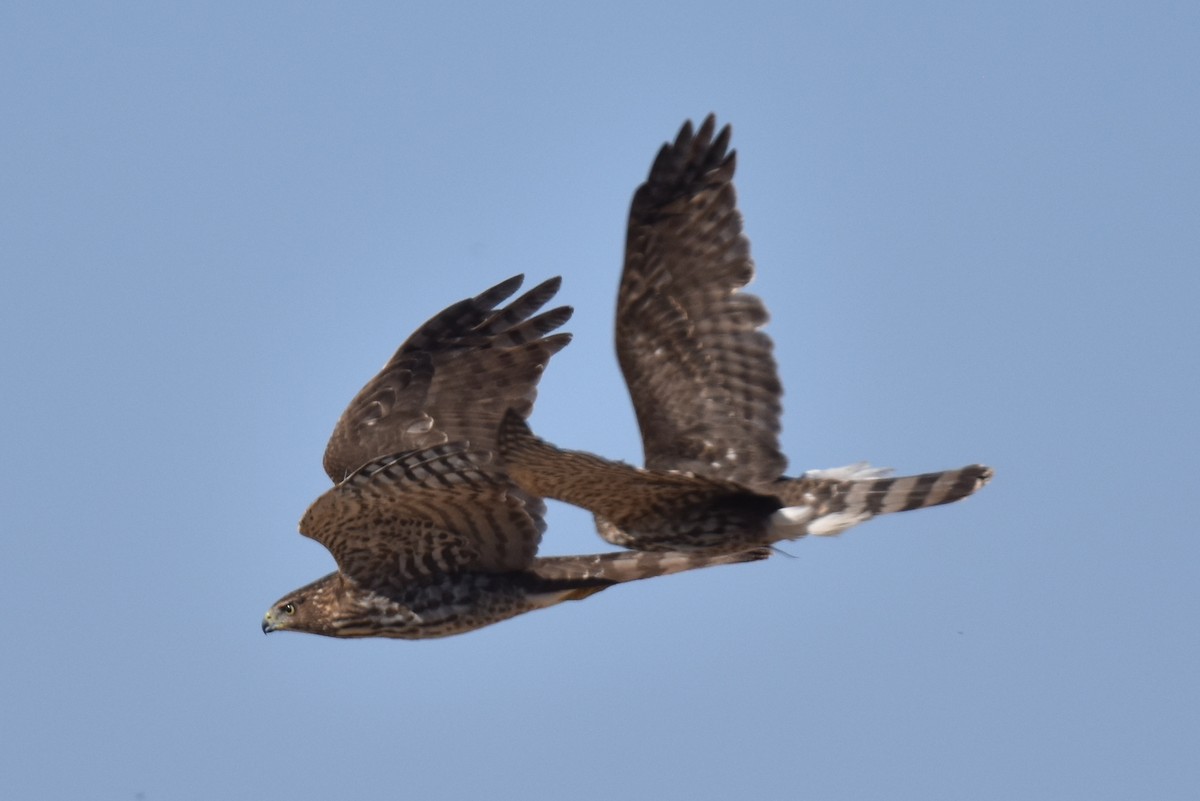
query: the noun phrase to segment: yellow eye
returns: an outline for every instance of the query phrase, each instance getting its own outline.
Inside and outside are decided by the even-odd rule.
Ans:
[[[290,615],[294,614],[295,610],[295,606],[291,603],[286,603],[288,604],[283,605],[282,610],[285,614]]]

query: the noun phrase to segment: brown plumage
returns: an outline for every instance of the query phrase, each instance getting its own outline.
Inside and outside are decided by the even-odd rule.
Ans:
[[[535,555],[545,526],[543,501],[515,485],[495,459],[496,433],[505,409],[519,421],[532,410],[538,381],[550,357],[569,342],[569,334],[549,334],[568,320],[572,310],[564,306],[533,316],[557,291],[560,279],[548,280],[501,309],[495,308],[520,286],[521,275],[449,307],[418,329],[353,400],[334,429],[323,462],[335,485],[313,503],[301,521],[300,532],[330,549],[339,570],[282,597],[264,616],[263,632],[287,629],[338,637],[429,638],[461,633],[535,609],[588,596],[614,584],[702,567],[759,559],[765,552],[718,556],[678,553],[624,553],[540,558]]]
[[[561,450],[533,436],[520,416],[506,417],[499,442],[509,473],[526,491],[580,505],[594,512],[602,538],[619,546],[648,550],[680,549],[721,554],[811,534],[836,534],[875,515],[947,503],[968,496],[992,478],[991,469],[980,465],[915,476],[891,477],[888,471],[857,465],[788,478],[779,439],[782,392],[770,338],[761,330],[769,316],[760,298],[742,290],[755,274],[732,183],[736,162],[727,125],[718,132],[711,114],[697,132],[686,122],[673,143],[664,144],[632,202],[616,318],[616,350],[642,433],[646,470],[583,453]]]
[[[381,370],[352,400],[335,427],[324,454],[324,469],[336,484],[362,465],[378,456],[444,444],[452,439],[469,441],[474,448],[494,449],[497,425],[510,407],[526,418],[532,410],[538,381],[550,358],[570,342],[569,333],[550,334],[569,320],[573,309],[564,305],[534,316],[558,291],[562,278],[546,280],[501,309],[495,308],[521,286],[524,277],[518,274],[474,297],[454,304],[434,316],[410,336]]]

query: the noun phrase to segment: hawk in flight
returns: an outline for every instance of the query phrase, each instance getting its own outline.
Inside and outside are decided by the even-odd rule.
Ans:
[[[726,553],[808,535],[835,535],[874,516],[953,502],[974,493],[992,477],[992,469],[979,465],[900,478],[863,464],[785,477],[786,460],[779,447],[781,387],[769,337],[761,330],[769,317],[761,299],[743,290],[755,272],[732,184],[736,161],[727,124],[718,134],[711,114],[696,132],[685,122],[673,144],[664,144],[632,202],[616,318],[616,349],[644,441],[645,470],[582,452],[562,450],[533,436],[519,413],[505,417],[499,445],[510,476],[526,491],[582,506],[595,514],[600,535],[612,544],[645,551],[685,550],[695,553]]]
[[[324,468],[335,485],[312,504],[300,523],[301,533],[323,544],[333,554],[339,570],[284,596],[263,616],[262,631],[293,630],[337,637],[431,638],[469,631],[528,611],[586,597],[615,584],[697,568],[765,558],[765,551],[726,555],[625,552],[582,556],[536,557],[544,527],[544,502],[512,483],[496,455],[498,427],[507,409],[519,422],[532,411],[538,381],[550,358],[571,340],[567,333],[550,334],[572,316],[569,306],[534,315],[557,292],[561,279],[548,280],[499,309],[524,280],[518,275],[478,295],[450,306],[420,327],[352,401],[335,427],[324,457]]]

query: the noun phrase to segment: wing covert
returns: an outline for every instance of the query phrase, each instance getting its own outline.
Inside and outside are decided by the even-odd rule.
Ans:
[[[562,280],[556,277],[536,286],[503,308],[496,307],[516,291],[524,278],[519,274],[472,298],[455,303],[428,320],[403,343],[383,369],[362,388],[342,414],[327,445],[323,467],[336,484],[368,462],[382,455],[425,448],[451,441],[468,441],[475,449],[493,450],[497,427],[509,407],[528,417],[536,397],[536,386],[550,358],[570,341],[569,333],[549,334],[569,320],[573,310],[565,305],[535,315],[557,292]]]
[[[450,443],[384,457],[368,463],[317,499],[306,512],[300,524],[301,533],[323,544],[333,555],[341,571],[366,587],[402,586],[465,570],[504,572],[524,569],[533,562],[544,528],[544,503],[517,490],[489,452],[471,449],[464,443]]]

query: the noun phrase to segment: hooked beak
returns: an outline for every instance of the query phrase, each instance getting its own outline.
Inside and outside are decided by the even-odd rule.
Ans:
[[[265,635],[277,629],[276,626],[272,619],[271,613],[269,611],[264,617],[262,621],[262,630]]]

